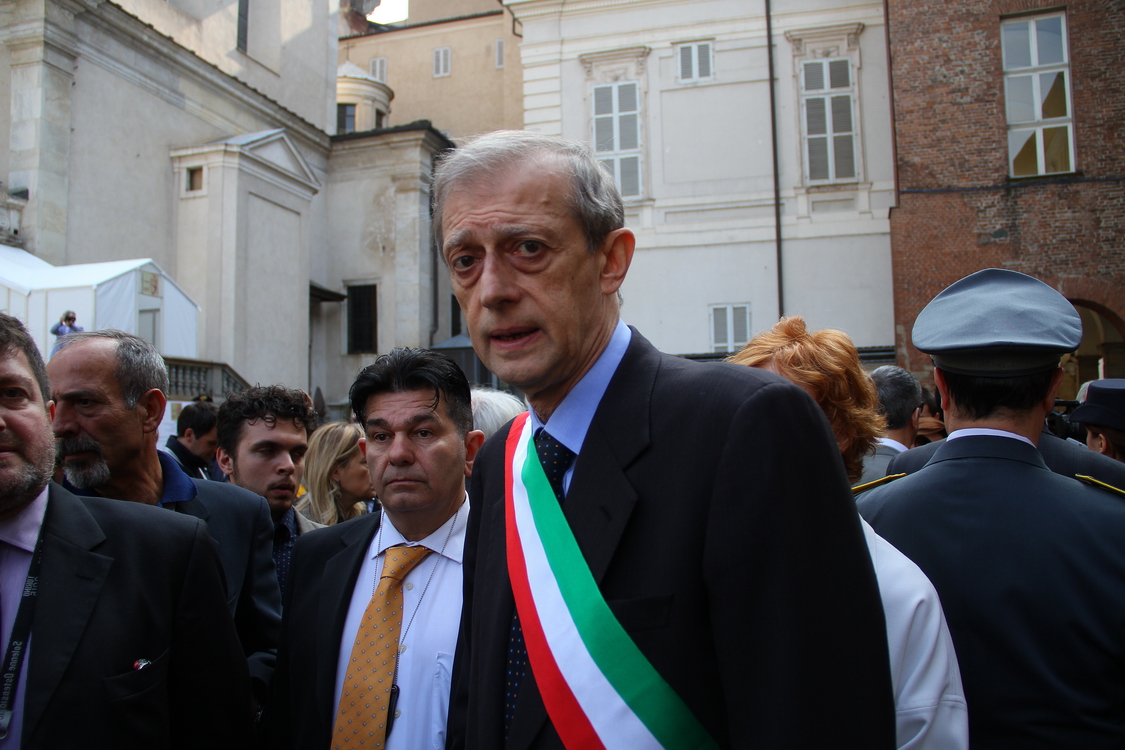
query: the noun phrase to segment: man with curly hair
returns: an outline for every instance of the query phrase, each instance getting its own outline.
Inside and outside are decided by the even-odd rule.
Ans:
[[[284,592],[292,548],[298,535],[322,526],[306,519],[292,508],[302,481],[309,436],[318,424],[309,398],[304,392],[278,385],[252,387],[229,395],[219,410],[217,427],[218,443],[217,459],[220,467],[233,484],[265,497],[269,505],[274,527],[273,555],[280,587]]]

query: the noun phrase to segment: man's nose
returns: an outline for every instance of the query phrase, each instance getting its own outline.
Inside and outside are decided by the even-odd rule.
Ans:
[[[408,464],[413,462],[413,447],[407,435],[395,435],[388,450],[388,458],[391,463],[395,465],[401,465]]]
[[[495,308],[518,299],[519,295],[519,288],[517,282],[517,272],[508,263],[493,253],[488,253],[482,261],[481,275],[478,281],[481,304],[487,308]]]
[[[51,411],[51,421],[53,434],[58,437],[67,437],[75,435],[78,432],[74,418],[74,411],[65,403],[60,403],[56,402]]]

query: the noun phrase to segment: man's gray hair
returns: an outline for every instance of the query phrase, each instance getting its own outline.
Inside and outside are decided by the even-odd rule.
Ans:
[[[900,429],[909,424],[914,411],[922,404],[922,391],[917,379],[908,371],[895,365],[884,365],[874,370],[871,375],[876,387],[880,413],[887,419],[887,429],[892,430]]]
[[[61,344],[61,348],[65,349],[80,341],[92,339],[109,339],[117,342],[116,355],[115,377],[119,385],[126,407],[132,410],[147,391],[155,389],[168,393],[169,381],[166,363],[154,345],[142,338],[116,329],[104,329],[95,331],[69,334]]]
[[[442,158],[435,170],[433,186],[434,206],[432,220],[433,233],[438,251],[444,259],[442,222],[446,201],[453,188],[469,184],[512,168],[533,168],[528,163],[540,159],[553,160],[569,173],[573,188],[568,195],[563,197],[582,229],[590,252],[595,252],[609,233],[624,226],[624,208],[612,174],[599,163],[591,149],[584,144],[530,131],[496,131],[478,137]]]
[[[470,392],[473,416],[473,428],[482,431],[487,439],[497,432],[500,428],[519,414],[527,410],[526,404],[512,394],[482,385],[473,385]]]

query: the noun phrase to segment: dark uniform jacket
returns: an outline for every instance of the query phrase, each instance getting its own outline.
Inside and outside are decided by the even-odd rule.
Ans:
[[[939,592],[961,667],[970,720],[970,746],[976,750],[1042,750],[1062,748],[1122,748],[1125,741],[1125,498],[1049,471],[1038,450],[1020,441],[1003,437],[962,437],[942,443],[924,469],[860,495],[857,506],[876,532],[918,564]]]

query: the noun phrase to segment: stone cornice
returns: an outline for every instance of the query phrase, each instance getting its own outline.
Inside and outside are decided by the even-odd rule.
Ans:
[[[189,79],[195,84],[254,113],[264,121],[285,129],[290,135],[312,150],[327,153],[330,139],[326,133],[265,95],[224,72],[111,2],[101,2],[95,9],[81,15],[81,21],[96,31],[120,41],[131,53],[147,56],[178,75]],[[79,35],[76,49],[80,56],[152,94],[228,132],[237,133],[245,131],[245,125],[229,118],[198,100],[186,98],[182,90],[148,76],[132,61],[115,57],[111,51],[87,41]],[[63,0],[74,4],[75,0]]]
[[[862,22],[793,29],[785,32],[785,37],[792,43],[794,56],[806,55],[809,47],[837,42],[846,39],[847,49],[856,49],[858,45],[858,38],[866,26]]]

